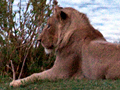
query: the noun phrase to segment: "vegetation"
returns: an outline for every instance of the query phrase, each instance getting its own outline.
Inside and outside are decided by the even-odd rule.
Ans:
[[[51,67],[54,61],[54,59],[53,55],[50,55],[49,57],[44,54],[44,50],[43,48],[37,41],[38,34],[40,33],[46,22],[48,17],[51,15],[52,11],[52,7],[51,0],[49,2],[49,4],[46,4],[46,0],[27,0],[28,2],[20,0],[16,7],[14,4],[15,0],[0,0],[0,74],[10,76],[12,79],[12,67],[11,63],[13,63],[15,70],[16,79],[19,78],[25,77],[29,75],[34,72],[38,72],[42,71]],[[18,8],[16,11],[15,8]]]
[[[119,90],[120,88],[120,80],[65,80],[51,81],[47,80],[41,81],[43,80],[34,83],[28,84],[28,85],[15,88],[9,86],[10,79],[7,77],[2,75],[1,77],[0,75],[0,90]]]

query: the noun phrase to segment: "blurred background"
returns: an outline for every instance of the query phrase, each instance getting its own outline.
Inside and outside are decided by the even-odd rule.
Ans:
[[[52,15],[52,9],[53,7],[52,0],[0,0],[0,75],[6,75],[11,77],[12,79],[12,72],[11,61],[12,61],[14,66],[16,77],[17,78],[25,77],[33,73],[42,71],[47,69],[51,67],[53,64],[55,58],[53,54],[49,55],[50,56],[45,55],[43,47],[38,43],[36,39],[46,23],[47,19]],[[89,18],[92,25],[102,33],[109,42],[119,42],[120,40],[120,5],[119,0],[58,0],[58,4],[62,7],[72,7],[76,9],[81,12],[85,13],[88,17]],[[23,67],[23,70],[20,69]],[[21,75],[19,74],[22,73]]]

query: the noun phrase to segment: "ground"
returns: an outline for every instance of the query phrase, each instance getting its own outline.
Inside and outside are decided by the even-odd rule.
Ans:
[[[10,81],[9,77],[0,75],[0,90],[120,90],[120,80],[66,80],[50,81],[46,80],[42,81],[40,81],[30,84],[25,85],[27,86],[22,86],[18,88],[9,87],[9,84],[11,80]]]

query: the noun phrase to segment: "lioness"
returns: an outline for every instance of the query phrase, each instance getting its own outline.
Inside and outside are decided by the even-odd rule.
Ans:
[[[45,48],[45,52],[48,54],[52,52],[54,50],[56,54],[56,59],[52,68],[48,70],[38,73],[32,74],[32,75],[22,79],[16,80],[11,82],[10,85],[14,87],[18,86],[23,85],[28,82],[32,82],[37,79],[39,80],[48,79],[50,80],[75,78],[76,79],[84,79],[82,78],[91,79],[115,79],[120,78],[120,45],[107,42],[101,33],[92,26],[89,21],[85,14],[81,13],[74,9],[69,7],[65,8],[60,7],[56,6],[55,13],[48,19],[47,24],[40,35],[38,39],[41,43],[44,48]]]

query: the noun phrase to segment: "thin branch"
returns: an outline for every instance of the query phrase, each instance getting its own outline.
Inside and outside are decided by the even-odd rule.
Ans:
[[[31,44],[30,47],[29,47],[25,57],[23,61],[23,62],[20,74],[19,75],[18,79],[20,79],[22,74],[23,70],[26,60],[27,57],[30,49],[33,44]]]
[[[13,75],[13,80],[15,80],[15,73],[14,66],[12,60],[10,60],[12,69]]]
[[[7,68],[11,70],[13,69],[8,65],[6,65]]]
[[[58,3],[58,1],[57,0],[53,0],[53,4],[56,6]]]

